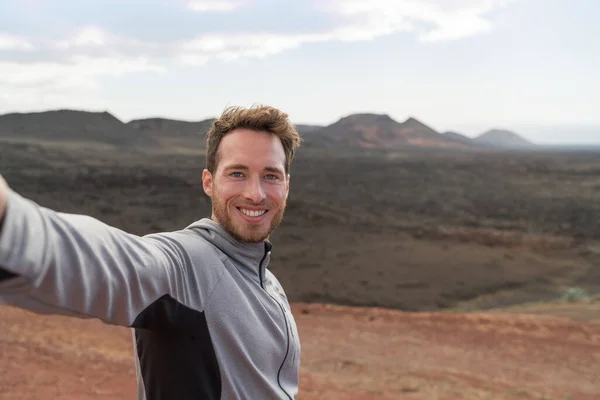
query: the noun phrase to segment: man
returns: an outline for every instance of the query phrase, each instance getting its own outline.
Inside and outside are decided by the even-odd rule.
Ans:
[[[259,106],[250,108],[228,108],[207,133],[207,164],[202,176],[203,189],[212,201],[212,218],[204,218],[179,231],[136,236],[107,225],[88,216],[61,213],[41,207],[10,190],[4,181],[0,184],[0,304],[9,304],[36,312],[99,318],[105,322],[132,328],[138,381],[138,399],[292,399],[297,395],[300,358],[300,344],[297,330],[285,293],[274,275],[267,268],[273,247],[267,239],[283,218],[290,183],[289,168],[301,139],[284,113],[272,107]]]

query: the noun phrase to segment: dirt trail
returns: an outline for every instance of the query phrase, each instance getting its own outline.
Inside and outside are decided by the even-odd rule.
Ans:
[[[301,400],[342,399],[407,399],[411,400],[482,399],[564,399],[590,400],[600,398],[600,323],[554,317],[510,314],[407,313],[382,309],[366,309],[324,305],[293,304],[302,340]],[[136,392],[130,330],[106,325],[98,321],[36,315],[7,307],[0,307],[0,400],[52,398],[61,400],[114,399],[136,399]]]

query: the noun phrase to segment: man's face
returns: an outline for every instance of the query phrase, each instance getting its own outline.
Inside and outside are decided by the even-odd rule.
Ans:
[[[212,201],[212,219],[239,240],[254,243],[265,241],[282,220],[289,188],[289,176],[285,172],[285,153],[279,138],[266,132],[259,132],[247,129],[236,129],[223,137],[218,150],[218,164],[213,175],[207,170],[203,171],[203,188]]]

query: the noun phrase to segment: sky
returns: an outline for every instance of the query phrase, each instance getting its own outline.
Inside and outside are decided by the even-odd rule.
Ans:
[[[439,131],[451,130],[474,136],[490,128],[510,129],[537,143],[600,143],[600,52],[597,41],[600,37],[600,2],[594,0],[148,0],[3,0],[0,4],[0,113],[37,111],[66,108],[93,111],[108,111],[125,122],[135,118],[156,117],[197,120],[215,117],[230,105],[268,104],[284,110],[295,123],[328,125],[347,115],[362,112],[387,114],[400,122],[411,116]]]

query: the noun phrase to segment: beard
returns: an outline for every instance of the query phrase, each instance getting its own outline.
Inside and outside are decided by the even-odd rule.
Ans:
[[[229,207],[226,202],[219,198],[216,190],[213,190],[212,203],[212,210],[213,218],[231,235],[236,239],[242,242],[251,243],[259,243],[269,238],[271,234],[279,225],[283,218],[286,205],[286,200],[285,198],[278,208],[268,208],[267,215],[270,215],[270,219],[259,223],[252,223],[245,221],[242,217],[232,214],[238,212]],[[253,204],[239,204],[236,206],[251,205],[257,205]]]

